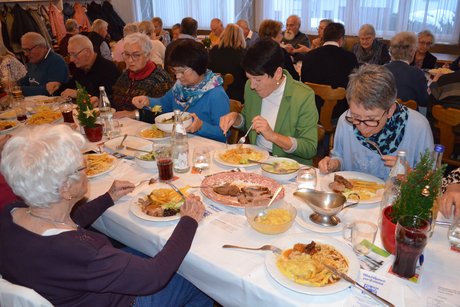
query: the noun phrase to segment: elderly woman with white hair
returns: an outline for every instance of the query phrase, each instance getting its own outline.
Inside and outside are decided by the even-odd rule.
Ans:
[[[358,34],[359,42],[353,46],[352,51],[355,55],[360,65],[367,63],[370,64],[375,64],[382,65],[388,63],[390,60],[390,56],[387,45],[380,40],[376,39],[376,33],[374,27],[370,24],[365,24],[361,26]]]
[[[394,74],[397,90],[397,97],[404,101],[411,100],[416,100],[418,107],[427,107],[429,99],[427,89],[427,81],[423,72],[418,68],[410,65],[416,51],[417,45],[417,39],[414,33],[410,32],[400,32],[391,39],[390,44],[391,62],[385,66]]]
[[[435,38],[432,32],[428,30],[424,30],[419,32],[417,36],[418,40],[418,44],[416,52],[413,59],[411,63],[412,66],[415,66],[421,69],[432,69],[436,67],[437,59],[433,54],[429,52],[431,46],[434,44]]]
[[[124,50],[124,46],[125,42],[123,38],[131,34],[139,32],[139,29],[136,23],[129,23],[125,25],[123,29],[123,33],[124,37],[118,41],[113,48],[112,57],[113,55],[113,61],[116,62],[124,62],[123,56],[122,54]]]
[[[418,112],[410,109],[396,102],[396,89],[394,77],[390,71],[383,66],[372,64],[360,66],[362,67],[350,74],[346,97],[349,105],[349,110],[342,114],[338,121],[334,141],[334,147],[330,155],[319,162],[319,168],[322,173],[326,173],[338,171],[356,171],[373,175],[384,180],[388,177],[391,167],[395,164],[398,150],[405,150],[407,162],[413,168],[420,158],[420,154],[433,148],[433,138],[430,126],[426,118]],[[380,156],[377,147],[378,147],[384,156]]]
[[[139,33],[134,33],[125,37],[123,57],[125,61],[127,69],[122,74],[113,86],[113,94],[112,105],[118,112],[115,113],[115,117],[128,117],[147,122],[154,123],[154,114],[148,109],[137,109],[131,102],[134,97],[139,96],[146,96],[155,98],[159,98],[165,95],[174,83],[169,74],[162,68],[156,65],[150,58],[152,47],[152,42],[147,35]]]
[[[108,192],[90,202],[74,206],[87,192],[88,179],[84,171],[86,167],[81,151],[86,141],[81,135],[65,125],[44,125],[33,128],[25,128],[7,142],[3,150],[0,168],[8,183],[16,194],[24,200],[7,205],[0,213],[0,274],[9,281],[34,289],[56,306],[182,306],[189,303],[198,306],[212,306],[212,301],[190,283],[175,273],[189,250],[199,222],[203,218],[204,207],[197,196],[189,196],[181,209],[181,218],[165,247],[153,258],[141,257],[113,247],[107,237],[86,229],[90,225],[120,198],[134,190],[134,184],[124,181],[114,181]]]

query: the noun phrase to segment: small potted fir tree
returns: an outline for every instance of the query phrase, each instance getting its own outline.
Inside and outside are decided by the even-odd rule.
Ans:
[[[87,138],[89,141],[94,142],[100,141],[102,139],[103,131],[103,126],[96,122],[97,118],[96,110],[93,107],[90,101],[90,97],[88,93],[84,87],[77,83],[77,92],[76,103],[78,107],[78,119],[80,124],[83,128]]]
[[[395,253],[395,235],[396,225],[400,217],[408,215],[413,216],[417,216],[423,219],[434,222],[436,218],[438,210],[437,196],[440,190],[443,174],[445,169],[445,165],[434,171],[433,166],[434,161],[432,160],[430,152],[427,150],[421,157],[421,159],[414,169],[408,171],[408,175],[402,179],[400,193],[393,205],[385,208],[382,213],[382,217],[381,240],[386,250],[392,253]]]

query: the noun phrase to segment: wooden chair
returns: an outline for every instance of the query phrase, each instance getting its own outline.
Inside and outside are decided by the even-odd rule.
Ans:
[[[223,87],[226,92],[227,90],[229,85],[230,85],[234,82],[234,78],[232,74],[228,73],[223,76]]]
[[[232,99],[230,99],[230,112],[234,112],[241,113],[243,109],[243,105],[240,101]],[[230,128],[231,134],[231,135],[228,139],[228,143],[231,144],[235,144],[238,142],[239,136],[239,129],[237,129],[233,127]]]
[[[415,100],[411,100],[403,101],[399,98],[397,98],[397,102],[400,104],[405,105],[405,106],[414,110],[416,110],[418,109],[418,105],[416,101]]]
[[[333,89],[330,85],[319,84],[307,82],[303,82],[311,88],[312,88],[316,95],[320,97],[324,102],[321,108],[320,113],[319,123],[324,129],[326,133],[330,135],[329,144],[329,149],[331,149],[333,145],[333,135],[335,131],[335,126],[332,122],[332,118],[333,110],[339,100],[344,100],[346,93],[346,89],[341,87]]]
[[[459,139],[459,136],[455,134],[455,128],[460,125],[460,110],[452,108],[445,108],[440,105],[433,105],[432,112],[433,116],[437,121],[436,125],[439,129],[440,133],[440,143],[445,146],[445,151],[443,155],[443,162],[455,166],[460,166],[460,161],[452,159],[451,157],[455,147],[456,141],[456,135]]]

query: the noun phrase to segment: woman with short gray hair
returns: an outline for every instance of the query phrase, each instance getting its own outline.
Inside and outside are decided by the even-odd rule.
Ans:
[[[360,65],[365,63],[382,65],[388,63],[390,59],[388,48],[385,43],[380,40],[376,39],[376,33],[374,27],[370,24],[365,24],[361,26],[358,34],[359,42],[354,45],[352,51],[355,55]]]
[[[149,58],[152,50],[152,41],[147,35],[140,33],[134,33],[124,37],[124,50],[122,55],[127,68],[112,87],[113,91],[113,106],[117,111],[114,116],[118,118],[127,117],[147,122],[153,123],[155,115],[148,109],[143,109],[137,110],[135,106],[131,103],[132,99],[137,96],[147,96],[157,98],[164,96],[173,85],[174,83],[170,76],[163,68],[158,66]]]
[[[419,160],[420,154],[433,148],[433,138],[430,126],[425,117],[418,112],[410,109],[396,102],[396,90],[394,77],[390,71],[383,66],[368,64],[361,67],[350,74],[347,89],[347,100],[350,108],[340,116],[337,126],[334,139],[334,147],[330,155],[319,162],[319,168],[322,173],[326,173],[338,171],[357,171],[376,176],[384,180],[388,177],[391,167],[395,164],[398,150],[405,150],[407,161],[412,168]]]
[[[434,43],[435,39],[434,35],[428,30],[424,30],[419,32],[417,36],[418,40],[417,50],[413,59],[411,63],[412,66],[415,66],[421,69],[432,69],[436,67],[437,59],[433,54],[429,52],[430,48]]]
[[[390,44],[391,62],[385,65],[393,74],[396,81],[397,93],[397,97],[403,101],[412,100],[416,101],[418,107],[423,107],[420,112],[425,113],[428,102],[427,81],[423,72],[419,68],[409,65],[415,55],[417,40],[415,34],[411,32],[400,32],[391,39]]]
[[[124,42],[125,44],[124,38],[125,37],[131,34],[139,32],[138,24],[134,23],[129,23],[125,25],[123,29],[123,33],[124,37],[118,41],[113,48],[113,52],[112,53],[114,62],[124,62],[124,60],[122,56],[122,54],[124,50]]]
[[[191,195],[181,207],[181,218],[166,247],[153,258],[141,257],[113,247],[106,236],[86,229],[120,198],[134,190],[134,184],[126,181],[114,181],[108,192],[90,202],[75,206],[86,194],[88,181],[85,171],[87,166],[81,153],[86,139],[66,125],[25,127],[6,143],[2,152],[0,170],[15,193],[24,200],[7,205],[0,213],[0,274],[7,280],[34,289],[56,306],[183,306],[187,303],[197,306],[212,306],[212,301],[191,284],[176,273],[191,245],[195,232],[204,212],[204,207],[198,197]]]

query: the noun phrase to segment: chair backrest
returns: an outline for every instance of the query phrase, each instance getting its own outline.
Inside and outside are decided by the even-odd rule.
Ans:
[[[451,159],[451,156],[454,150],[456,137],[454,130],[455,127],[460,125],[460,110],[453,108],[445,108],[440,105],[433,105],[432,112],[433,116],[437,121],[436,125],[439,129],[440,133],[440,143],[445,146],[445,151],[443,155],[443,162],[452,165],[456,166],[460,166],[460,161]]]
[[[52,307],[53,305],[47,300],[33,290],[29,288],[11,283],[0,276],[0,306],[28,307]]]
[[[319,122],[324,128],[327,133],[332,133],[336,130],[332,122],[332,118],[333,110],[339,100],[343,100],[346,94],[346,90],[341,87],[333,89],[330,85],[319,84],[307,82],[303,82],[307,85],[312,88],[316,95],[322,98],[324,102],[321,108],[320,113],[320,117]]]
[[[234,78],[232,74],[228,73],[223,76],[223,87],[225,91],[227,90],[229,85],[230,85],[234,82]]]
[[[417,110],[418,106],[417,102],[416,101],[411,99],[406,101],[403,101],[399,98],[397,98],[397,102],[400,104],[405,105],[405,106],[414,110]]]
[[[238,100],[230,99],[230,112],[234,112],[241,113],[243,109],[243,104],[239,101]],[[231,144],[236,144],[238,140],[239,134],[239,129],[233,128],[234,127],[230,128],[231,134],[231,135],[228,139],[228,143]]]

